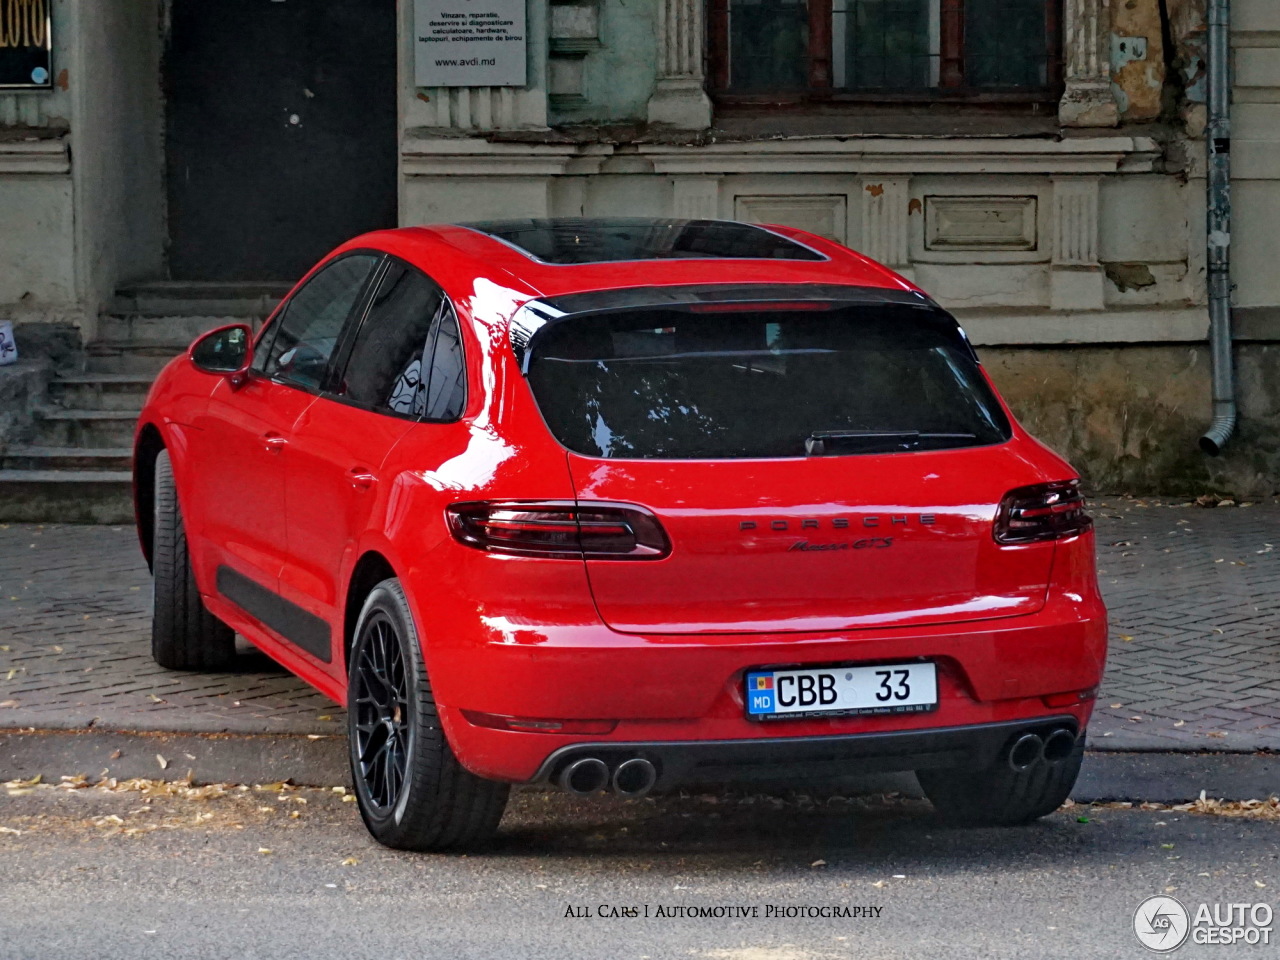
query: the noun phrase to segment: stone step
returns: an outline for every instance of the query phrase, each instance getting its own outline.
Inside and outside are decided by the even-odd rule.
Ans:
[[[70,408],[105,410],[140,410],[154,377],[147,373],[112,373],[86,372],[86,373],[58,373],[48,381],[47,387],[50,404]]]
[[[137,415],[137,410],[103,410],[79,409],[45,406],[34,410],[36,432],[35,445],[51,447],[77,447],[94,449],[131,447]]]
[[[132,450],[128,447],[91,448],[42,446],[10,446],[0,453],[0,470],[43,471],[130,471],[132,462]]]
[[[127,344],[119,345],[92,343],[86,347],[86,371],[90,373],[109,374],[144,375],[153,379],[168,362],[183,351],[169,347],[155,347],[139,350]]]
[[[129,523],[133,521],[131,475],[128,471],[108,470],[0,470],[0,522]]]
[[[112,315],[148,318],[212,315],[234,318],[265,318],[293,286],[288,282],[228,282],[154,281],[121,288],[109,304],[107,312]]]
[[[131,345],[139,348],[154,347],[172,348],[172,352],[179,352],[206,331],[231,324],[247,322],[245,318],[219,312],[183,315],[167,314],[159,316],[103,316],[99,322],[97,341],[109,344]]]

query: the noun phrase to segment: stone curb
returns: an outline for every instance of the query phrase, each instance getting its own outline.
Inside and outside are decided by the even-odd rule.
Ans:
[[[16,730],[0,730],[0,781],[41,776],[50,783],[64,776],[181,779],[189,773],[196,782],[264,783],[285,780],[308,786],[350,786],[345,736],[248,736],[244,735],[86,731]],[[1280,754],[1112,752],[1089,752],[1073,797],[1077,802],[1116,801],[1179,803],[1196,799],[1203,790],[1209,797],[1232,800],[1261,799],[1280,793]],[[862,792],[898,791],[910,795],[920,795],[913,775],[870,776],[853,784]]]

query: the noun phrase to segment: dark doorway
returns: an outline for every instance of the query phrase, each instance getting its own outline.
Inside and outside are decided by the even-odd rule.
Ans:
[[[181,280],[294,280],[336,245],[361,232],[396,225],[397,212],[396,2],[385,0],[172,0],[171,32],[164,67],[167,102],[166,132],[170,275]]]

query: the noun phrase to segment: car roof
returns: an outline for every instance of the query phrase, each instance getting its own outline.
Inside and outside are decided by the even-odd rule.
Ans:
[[[629,287],[759,283],[840,285],[910,291],[917,288],[888,269],[843,246],[813,234],[783,226],[746,224],[728,220],[635,218],[545,218],[409,227],[381,231],[356,238],[339,249],[379,248],[408,261],[456,292],[470,291],[475,278],[483,277],[531,297],[548,297]]]

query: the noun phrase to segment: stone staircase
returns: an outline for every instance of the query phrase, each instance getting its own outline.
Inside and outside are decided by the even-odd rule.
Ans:
[[[261,323],[289,288],[288,284],[154,282],[120,290],[101,318],[97,339],[86,345],[82,369],[58,369],[49,376],[44,394],[31,406],[32,427],[30,439],[0,449],[0,521],[132,523],[131,480],[131,446],[136,419],[154,377],[164,365],[206,329],[237,322]]]

